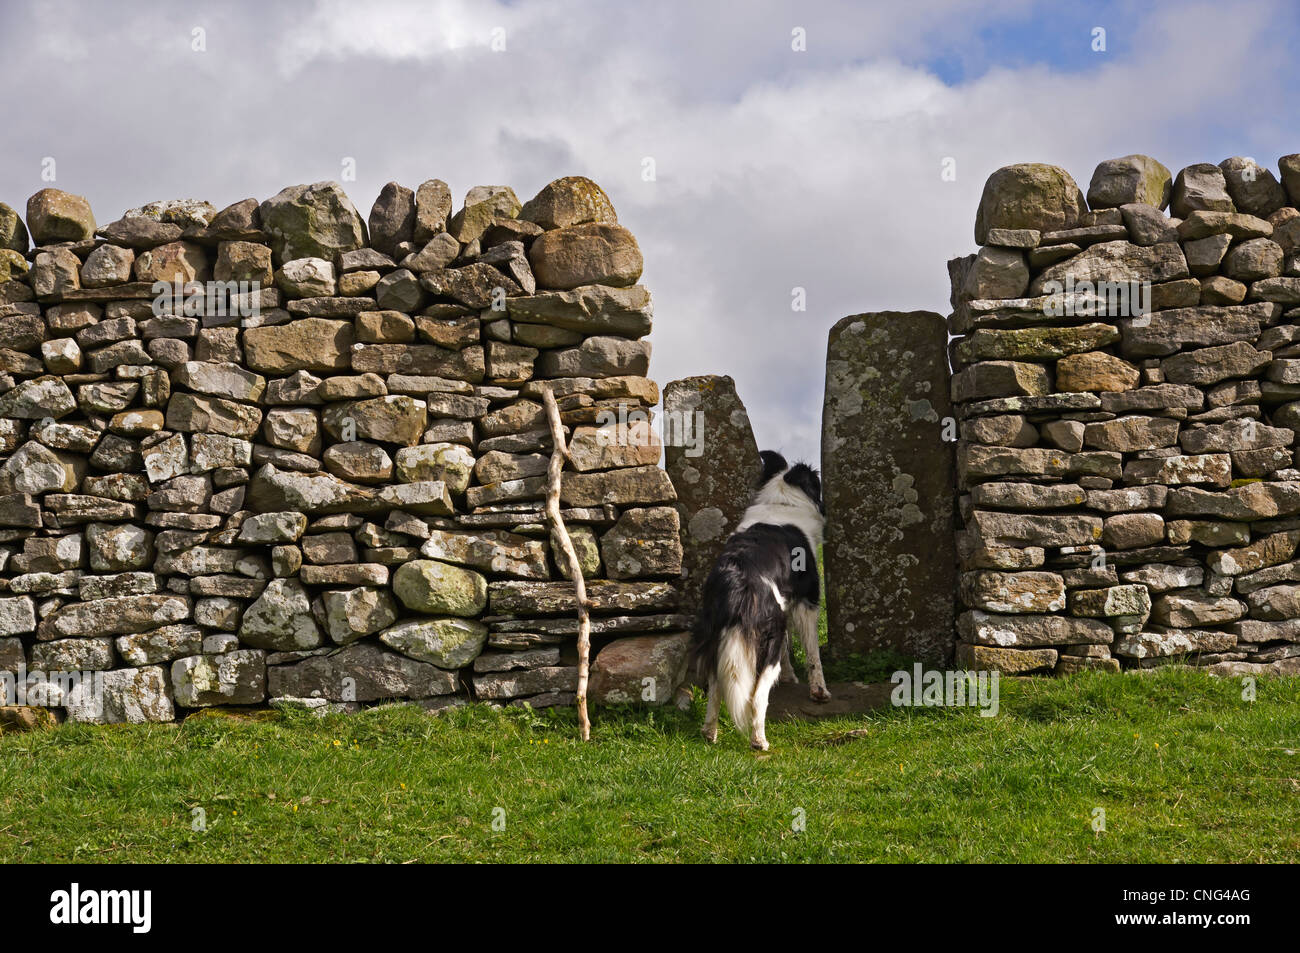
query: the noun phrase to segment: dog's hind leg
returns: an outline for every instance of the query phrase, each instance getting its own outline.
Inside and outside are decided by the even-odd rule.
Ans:
[[[702,730],[703,737],[710,743],[716,743],[721,700],[721,696],[716,673],[710,673],[708,680],[708,689],[705,721]]]
[[[754,686],[752,705],[751,747],[756,750],[766,751],[770,748],[765,733],[765,718],[771,690],[780,673],[780,665],[771,665],[762,671]]]
[[[798,684],[798,679],[793,668],[791,656],[791,642],[787,634],[783,649],[781,661],[779,682],[783,684]]]
[[[827,702],[831,700],[831,695],[827,688],[820,658],[817,626],[819,615],[819,605],[800,600],[794,607],[792,613],[794,625],[800,637],[805,654],[809,686],[809,694],[812,701]]]

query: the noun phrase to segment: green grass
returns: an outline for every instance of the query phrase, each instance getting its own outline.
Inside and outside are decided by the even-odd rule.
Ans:
[[[773,752],[758,756],[729,728],[713,748],[698,738],[701,703],[692,712],[596,713],[591,744],[575,741],[573,712],[497,711],[477,706],[433,717],[406,706],[347,716],[192,717],[180,725],[78,727],[0,736],[0,862],[74,861],[1036,861],[1041,862],[1300,861],[1300,679],[1260,680],[1256,702],[1242,701],[1240,682],[1168,669],[1152,676],[1085,674],[1068,679],[1002,680],[1001,713],[984,719],[973,710],[888,710],[862,717],[769,726]],[[1090,827],[1095,807],[1106,811],[1105,832]],[[206,813],[206,831],[192,830],[196,808]]]

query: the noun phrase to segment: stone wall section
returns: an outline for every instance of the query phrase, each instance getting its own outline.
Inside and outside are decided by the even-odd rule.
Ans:
[[[1011,673],[1140,668],[1184,661],[1222,674],[1300,671],[1300,469],[1295,458],[1300,409],[1300,155],[1282,157],[1279,176],[1244,157],[1190,166],[1173,175],[1155,159],[1135,154],[1099,164],[1085,196],[1065,170],[1047,165],[1015,165],[995,172],[985,186],[975,224],[978,254],[950,262],[952,395],[958,419],[959,577],[958,661]]]
[[[526,204],[508,187],[476,187],[457,210],[445,182],[385,186],[365,221],[336,182],[289,187],[263,203],[251,198],[221,210],[199,201],[157,202],[100,227],[86,199],[50,188],[33,195],[23,215],[0,204],[0,671],[20,674],[73,720],[164,721],[201,706],[291,704],[348,709],[395,698],[437,709],[471,700],[571,704],[576,683],[574,596],[551,548],[542,508],[550,441],[540,396],[546,386],[556,394],[573,455],[564,477],[563,512],[585,564],[594,617],[593,700],[664,702],[673,685],[645,694],[645,678],[673,681],[686,645],[679,605],[680,524],[648,412],[660,396],[648,374],[652,309],[638,245],[596,183],[574,176],[551,183]],[[97,673],[103,693],[58,683],[57,672]]]

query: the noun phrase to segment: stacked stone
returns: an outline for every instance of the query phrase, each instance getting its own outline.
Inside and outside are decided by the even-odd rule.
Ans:
[[[952,392],[958,415],[959,585],[958,659],[968,664],[1010,672],[1140,669],[1181,661],[1224,673],[1300,671],[1300,463],[1295,458],[1300,399],[1300,154],[1280,159],[1281,181],[1248,158],[1190,166],[1174,177],[1155,159],[1137,154],[1101,163],[1085,197],[1064,169],[1034,164],[1004,167],[987,180],[975,223],[979,254],[950,262]],[[1129,282],[1150,287],[1139,303]]]
[[[541,395],[553,389],[573,451],[563,479],[562,509],[585,566],[595,632],[594,700],[667,700],[645,698],[643,678],[677,679],[685,643],[675,583],[681,572],[679,522],[648,415],[659,394],[648,373],[651,308],[639,248],[596,183],[574,176],[551,183],[526,205],[508,187],[474,187],[456,212],[446,183],[384,187],[366,223],[336,183],[290,187],[261,204],[251,198],[220,211],[199,201],[155,202],[100,228],[85,199],[49,188],[31,197],[25,220],[0,204],[0,585],[0,670],[43,680],[48,702],[80,720],[168,720],[187,709],[218,705],[298,704],[349,709],[384,699],[410,699],[432,709],[478,700],[571,704],[577,680],[573,591],[549,542],[543,503],[551,443]],[[102,672],[102,710],[79,688],[70,696],[39,672]],[[185,294],[159,294],[179,281]]]

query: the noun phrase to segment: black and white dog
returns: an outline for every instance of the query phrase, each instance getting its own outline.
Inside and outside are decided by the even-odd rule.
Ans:
[[[753,500],[719,556],[704,585],[692,641],[692,658],[699,681],[707,680],[708,700],[703,735],[710,742],[716,742],[720,702],[723,698],[736,729],[749,734],[753,749],[768,750],[764,721],[770,692],[777,679],[796,681],[790,660],[789,628],[796,629],[805,651],[811,699],[821,702],[830,700],[820,662],[817,627],[820,597],[816,552],[822,541],[824,514],[819,473],[803,462],[790,466],[778,452],[762,451],[762,473]]]

